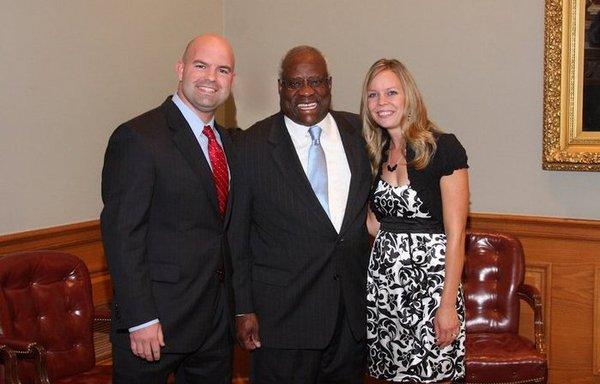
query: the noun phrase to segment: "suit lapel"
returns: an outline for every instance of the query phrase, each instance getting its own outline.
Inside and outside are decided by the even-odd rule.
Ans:
[[[343,117],[334,112],[331,112],[338,126],[351,174],[351,177],[346,207],[340,233],[344,232],[352,222],[357,213],[361,211],[362,207],[360,203],[359,196],[362,184],[368,181],[363,180],[362,173],[361,161],[364,154],[364,148],[360,139],[360,132],[354,127]]]
[[[272,155],[275,163],[284,179],[293,189],[298,197],[317,218],[322,223],[335,230],[330,220],[316,196],[304,171],[290,136],[285,125],[282,113],[279,113],[277,119],[275,119],[270,131],[269,140],[273,146],[273,150]]]
[[[175,145],[179,150],[197,176],[200,183],[206,190],[209,200],[217,212],[218,208],[216,193],[212,176],[212,172],[207,162],[203,152],[194,134],[189,125],[175,104],[169,98],[162,104],[170,129],[174,132],[172,138]]]

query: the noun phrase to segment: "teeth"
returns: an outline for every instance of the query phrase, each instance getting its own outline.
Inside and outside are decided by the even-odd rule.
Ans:
[[[208,93],[215,93],[216,91],[215,89],[207,87],[199,86],[201,87],[198,87],[200,91]]]
[[[391,111],[379,111],[381,112],[377,112],[378,116],[383,117],[388,117],[392,115],[394,113]]]
[[[302,103],[297,105],[298,108],[302,110],[311,110],[316,108],[317,107],[317,103],[315,102],[311,103]]]

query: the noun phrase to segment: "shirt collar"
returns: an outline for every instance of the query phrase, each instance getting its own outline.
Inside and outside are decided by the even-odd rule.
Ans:
[[[207,123],[205,122],[184,103],[178,95],[177,93],[173,93],[172,100],[179,109],[188,123],[194,132],[195,131],[202,132],[205,125],[209,125],[214,131],[214,117]]]
[[[308,140],[310,141],[310,135],[308,132],[310,126],[301,125],[295,122],[291,119],[284,115],[284,121],[289,133],[292,138],[293,142],[304,142]],[[322,130],[321,137],[321,141],[326,140],[328,136],[331,136],[334,125],[333,116],[328,112],[326,116],[320,121],[312,125],[318,125]]]

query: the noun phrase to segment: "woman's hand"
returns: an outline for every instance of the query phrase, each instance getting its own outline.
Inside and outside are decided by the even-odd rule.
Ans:
[[[460,330],[460,323],[458,319],[458,315],[455,306],[440,306],[437,311],[434,320],[434,327],[436,338],[436,343],[441,349],[451,344],[456,338]]]

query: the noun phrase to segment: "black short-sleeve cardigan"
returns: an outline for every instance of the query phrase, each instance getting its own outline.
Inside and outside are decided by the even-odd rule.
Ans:
[[[454,134],[447,134],[441,133],[436,138],[437,144],[437,148],[430,161],[427,167],[418,170],[409,164],[414,159],[415,153],[409,146],[407,149],[407,159],[409,163],[407,167],[409,181],[412,188],[416,191],[417,195],[423,203],[423,208],[431,214],[432,218],[432,224],[444,231],[440,183],[440,179],[444,176],[452,174],[455,170],[468,168],[468,158],[465,150]],[[381,174],[381,164],[380,170],[373,186],[377,184]],[[380,222],[386,219],[377,217]],[[387,151],[387,147],[382,150]],[[385,153],[383,157],[385,160]]]

